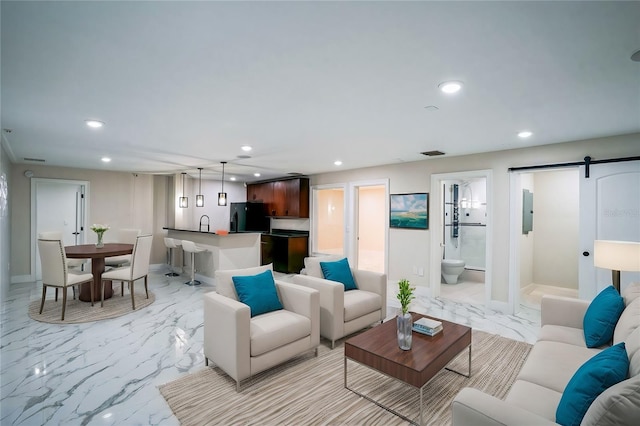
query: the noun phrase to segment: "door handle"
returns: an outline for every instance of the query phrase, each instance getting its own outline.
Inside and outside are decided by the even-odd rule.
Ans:
[[[582,254],[585,258],[586,257],[590,256],[590,252],[585,250],[585,252],[584,250]]]

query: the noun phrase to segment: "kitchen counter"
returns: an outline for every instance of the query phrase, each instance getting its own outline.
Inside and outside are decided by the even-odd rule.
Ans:
[[[260,266],[261,232],[244,232],[224,234],[218,234],[214,232],[201,231],[192,229],[181,229],[164,227],[168,237],[178,240],[186,240],[191,241],[208,250],[195,256],[196,268],[196,279],[213,285],[216,270],[238,269]],[[190,256],[184,256],[183,264],[186,272],[190,270]]]

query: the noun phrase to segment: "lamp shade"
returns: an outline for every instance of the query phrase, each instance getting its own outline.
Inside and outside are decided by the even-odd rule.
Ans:
[[[640,271],[640,242],[617,241],[605,240],[596,240],[594,243],[594,266],[617,271]]]

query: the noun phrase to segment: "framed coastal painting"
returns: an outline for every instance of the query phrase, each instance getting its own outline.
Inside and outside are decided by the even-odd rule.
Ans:
[[[428,215],[429,193],[410,193],[406,194],[390,194],[390,228],[419,229],[428,229]]]

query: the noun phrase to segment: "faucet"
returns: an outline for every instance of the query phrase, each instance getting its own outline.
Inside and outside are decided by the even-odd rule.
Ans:
[[[210,226],[209,227],[210,219],[208,215],[202,215],[200,219],[199,226],[199,231],[202,232],[203,223],[203,218],[207,218],[206,228],[206,232],[209,232]]]

